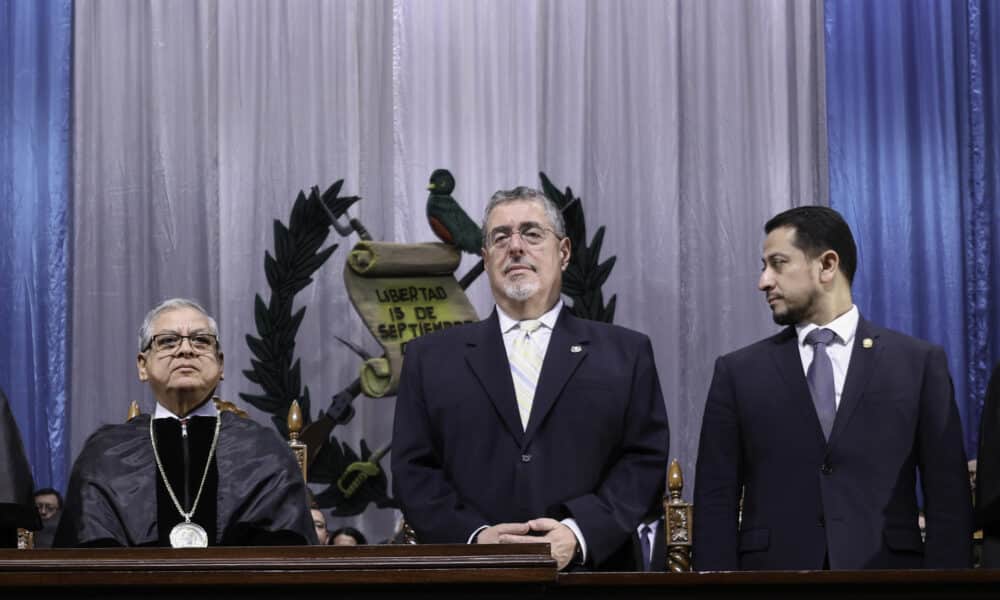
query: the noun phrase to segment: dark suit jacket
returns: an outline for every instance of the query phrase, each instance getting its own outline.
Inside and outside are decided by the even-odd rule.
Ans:
[[[981,417],[981,425],[977,463],[976,506],[977,526],[983,529],[984,536],[981,563],[985,568],[1000,568],[1000,364],[996,364],[989,383]]]
[[[663,494],[669,439],[663,399],[648,337],[621,327],[579,319],[563,309],[552,332],[526,432],[521,428],[510,371],[496,312],[486,320],[424,336],[408,344],[396,404],[392,457],[393,491],[421,543],[464,543],[479,526],[523,521],[543,516],[576,519],[587,545],[589,564],[598,566],[625,543],[649,507]]]
[[[822,569],[827,556],[830,569],[893,568],[945,568],[970,566],[972,510],[960,424],[944,352],[937,346],[859,320],[844,389],[829,442],[824,439],[803,372],[794,327],[717,360],[704,415],[696,473],[694,535],[694,565],[698,570]],[[926,543],[920,540],[916,491],[918,467],[925,499]],[[741,525],[736,522],[741,491],[744,495]],[[863,347],[865,338],[873,341],[870,348]]]

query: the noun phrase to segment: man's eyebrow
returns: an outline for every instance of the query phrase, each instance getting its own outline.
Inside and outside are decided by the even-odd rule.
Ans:
[[[515,228],[520,229],[526,227],[540,227],[544,228],[544,225],[542,223],[535,221],[525,221],[515,225],[514,227],[507,225],[500,225],[493,228],[489,231],[506,230],[511,230]]]
[[[211,329],[206,328],[202,328],[189,331],[188,335],[206,334],[210,334],[215,335]],[[169,334],[178,335],[182,335],[179,331],[173,330],[165,330],[154,333],[153,336],[160,335]]]

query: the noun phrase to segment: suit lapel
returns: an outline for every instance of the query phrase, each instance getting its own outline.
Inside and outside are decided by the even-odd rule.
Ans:
[[[467,342],[468,348],[466,359],[468,365],[479,381],[507,429],[518,442],[523,445],[524,437],[513,386],[509,365],[496,311],[494,310],[491,316],[477,325],[479,330],[473,334]]]
[[[798,339],[795,328],[792,325],[776,336],[774,341],[776,346],[772,355],[776,366],[785,384],[782,388],[786,390],[790,405],[799,412],[803,422],[812,423],[815,435],[825,446],[826,442],[812,399],[805,374],[802,367],[802,361],[798,346]]]
[[[575,318],[569,313],[568,309],[563,308],[552,332],[545,356],[539,381],[537,385],[527,428],[524,439],[525,445],[529,443],[551,409],[571,376],[587,356],[589,340]]]
[[[858,405],[869,380],[876,369],[877,362],[882,349],[878,341],[878,331],[863,318],[859,320],[853,343],[853,347],[844,385],[830,438],[830,447],[846,427],[852,414]],[[870,347],[866,348],[865,340],[869,340]]]

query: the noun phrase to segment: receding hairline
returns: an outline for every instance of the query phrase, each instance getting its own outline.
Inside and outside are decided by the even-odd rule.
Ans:
[[[495,209],[501,206],[517,202],[534,203],[541,207],[549,223],[560,239],[566,237],[565,221],[559,208],[553,200],[540,190],[524,186],[520,186],[509,190],[499,190],[492,195],[485,209],[481,227],[484,237],[488,234],[489,219]]]

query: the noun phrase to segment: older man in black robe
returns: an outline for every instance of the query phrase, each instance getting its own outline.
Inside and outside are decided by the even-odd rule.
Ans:
[[[149,383],[157,402],[154,416],[141,415],[124,424],[105,426],[91,436],[75,463],[55,544],[59,546],[154,546],[195,547],[211,545],[282,545],[316,543],[307,501],[306,486],[293,455],[275,431],[228,412],[218,412],[211,399],[223,372],[223,355],[219,346],[217,325],[201,306],[187,299],[171,299],[150,310],[140,330],[137,366],[140,380]]]

